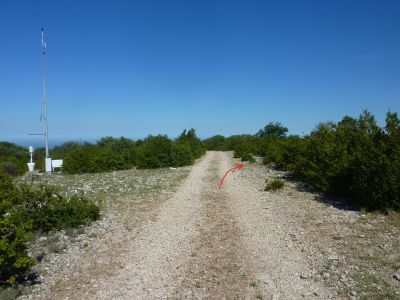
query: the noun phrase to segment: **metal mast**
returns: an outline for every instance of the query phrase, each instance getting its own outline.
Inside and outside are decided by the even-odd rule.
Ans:
[[[45,67],[45,61],[46,47],[46,43],[44,37],[44,30],[45,29],[41,28],[42,43],[41,47],[42,67],[43,88],[44,106],[44,111],[45,131],[45,152],[46,158],[49,158],[48,139],[48,125],[47,104],[46,86]]]

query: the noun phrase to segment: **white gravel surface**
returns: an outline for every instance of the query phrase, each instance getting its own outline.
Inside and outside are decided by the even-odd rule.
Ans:
[[[262,176],[252,168],[248,168],[230,178],[227,183],[232,209],[242,231],[244,241],[249,253],[249,258],[256,263],[257,267],[255,277],[272,295],[272,299],[332,299],[333,297],[330,292],[322,283],[315,280],[318,268],[321,264],[321,257],[308,255],[313,252],[312,245],[307,244],[302,237],[304,233],[301,223],[297,222],[296,218],[302,215],[301,207],[293,203],[294,199],[278,192],[272,193],[264,191],[266,177]],[[223,155],[222,159],[227,166],[232,161],[229,157]],[[308,201],[308,199],[299,199],[299,201]]]

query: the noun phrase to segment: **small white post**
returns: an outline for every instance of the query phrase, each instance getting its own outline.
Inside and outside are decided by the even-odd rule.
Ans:
[[[35,166],[35,163],[33,161],[33,156],[32,158],[33,152],[33,147],[31,146],[29,146],[30,160],[30,161],[31,162],[27,163],[30,174],[31,179],[33,178],[33,174]]]

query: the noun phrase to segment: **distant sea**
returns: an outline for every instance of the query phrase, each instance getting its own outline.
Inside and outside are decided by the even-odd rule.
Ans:
[[[34,148],[45,147],[45,140],[43,136],[26,136],[4,137],[0,137],[0,142],[9,142],[25,147],[33,146]],[[49,136],[49,147],[52,148],[56,146],[62,145],[63,143],[72,141],[74,142],[81,143],[86,142],[95,143],[102,138],[100,137],[53,137]],[[146,138],[144,137],[125,137],[137,141],[135,140]],[[169,138],[174,139],[178,138],[175,136],[169,136]],[[121,136],[114,136],[115,138],[119,138]],[[204,136],[199,138],[204,139]]]
[[[6,138],[0,137],[0,141],[10,142],[24,147],[33,146],[34,148],[45,147],[45,142],[44,137],[34,136],[29,136],[27,137],[8,137]],[[56,146],[60,145],[66,142],[72,141],[80,143],[87,142],[94,143],[101,138],[92,137],[82,138],[53,138],[49,137],[49,147],[52,148]]]
[[[33,146],[35,148],[45,147],[45,140],[43,136],[32,136],[20,137],[22,136],[14,137],[0,137],[0,142],[9,142],[25,147]],[[72,141],[79,143],[87,142],[92,143],[96,143],[102,137],[54,137],[54,138],[50,136],[48,142],[49,140],[49,147],[52,148],[56,146],[62,145],[63,143]],[[134,138],[130,137],[126,137],[134,140],[138,140],[138,137]]]

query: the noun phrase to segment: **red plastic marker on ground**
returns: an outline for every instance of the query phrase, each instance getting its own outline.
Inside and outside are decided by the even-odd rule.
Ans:
[[[219,185],[218,190],[220,189],[226,176],[228,173],[237,169],[239,170],[243,168],[244,166],[244,164],[242,163],[237,163],[236,162],[235,167],[234,167],[228,170],[222,178]]]

